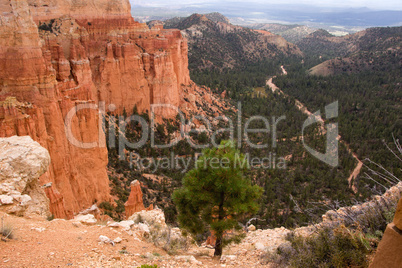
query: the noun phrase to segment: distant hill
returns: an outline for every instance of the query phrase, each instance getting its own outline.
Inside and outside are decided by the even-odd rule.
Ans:
[[[350,48],[353,44],[349,38],[350,36],[341,37],[335,36],[331,34],[327,31],[323,29],[320,29],[312,33],[311,33],[296,43],[299,48],[305,53],[309,55],[318,55],[324,57],[331,58],[335,57],[344,56],[349,52]]]
[[[206,15],[198,14],[194,14],[185,18],[174,18],[163,22],[165,28],[179,28],[187,39],[189,44],[189,62],[190,70],[212,68],[212,67],[221,69],[239,67],[248,63],[260,61],[266,59],[270,59],[282,56],[301,55],[301,51],[293,44],[288,42],[282,37],[263,30],[254,30],[247,28],[230,24],[228,19],[219,13],[211,13]]]
[[[294,24],[295,25],[288,25],[273,23],[261,23],[257,24],[253,24],[246,26],[252,29],[261,30],[265,30],[275,34],[277,34],[281,36],[287,40],[288,42],[295,43],[299,41],[308,35],[314,32],[316,30],[315,29],[307,26]]]
[[[402,65],[402,60],[400,56],[402,44],[402,27],[388,27],[378,28],[370,28],[360,32],[342,37],[338,37],[331,35],[324,30],[319,30],[309,35],[301,40],[297,44],[302,51],[309,55],[317,55],[324,58],[335,58],[324,62],[312,68],[310,72],[317,75],[327,75],[342,72],[356,72],[368,69],[385,68],[400,68]]]
[[[206,17],[212,21],[217,23],[220,22],[228,24],[230,24],[230,22],[228,18],[227,18],[223,15],[217,12],[212,12],[214,13],[205,14]]]

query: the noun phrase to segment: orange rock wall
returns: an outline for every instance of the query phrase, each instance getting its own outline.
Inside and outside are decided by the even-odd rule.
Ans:
[[[50,151],[52,162],[48,172],[41,177],[40,182],[44,184],[52,182],[52,187],[45,190],[50,200],[50,210],[56,217],[71,218],[74,214],[98,202],[111,200],[108,177],[106,173],[107,151],[105,147],[88,149],[79,148],[71,144],[67,138],[65,128],[66,116],[70,110],[82,104],[97,104],[100,100],[116,106],[115,112],[122,112],[124,108],[130,113],[135,105],[141,111],[149,110],[152,103],[165,103],[177,106],[181,103],[182,85],[188,85],[190,81],[187,65],[187,43],[178,30],[149,29],[146,25],[135,22],[130,13],[130,6],[128,0],[108,0],[75,1],[63,0],[47,1],[15,0],[7,1],[1,0],[0,5],[1,18],[0,29],[0,136],[29,135]],[[103,139],[98,136],[99,112],[93,109],[83,109],[72,119],[71,130],[77,140],[84,142],[96,142]],[[160,109],[159,113],[164,116],[175,116],[174,111]],[[52,30],[37,30],[44,23],[51,25]],[[50,19],[55,19],[51,24]]]

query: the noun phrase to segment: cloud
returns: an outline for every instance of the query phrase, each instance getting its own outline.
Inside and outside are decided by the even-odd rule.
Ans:
[[[352,8],[361,8],[366,7],[371,9],[382,10],[402,10],[402,0],[384,0],[380,1],[376,0],[333,0],[329,1],[315,0],[281,0],[280,3],[283,4],[294,5],[298,5],[302,4],[315,6],[320,7]],[[206,3],[217,4],[222,3],[239,2],[243,2],[260,4],[278,4],[278,1],[272,0],[250,0],[246,1],[238,0],[187,0],[184,5],[182,0],[172,0],[168,1],[164,0],[130,0],[131,3],[136,5],[159,6],[165,6],[167,7],[173,5],[187,6],[191,4]]]

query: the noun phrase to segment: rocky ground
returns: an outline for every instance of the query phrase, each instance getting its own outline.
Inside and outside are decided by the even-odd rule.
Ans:
[[[224,255],[221,259],[212,257],[214,249],[204,246],[191,245],[188,250],[181,250],[169,255],[165,250],[151,242],[144,228],[138,228],[138,224],[127,228],[118,224],[101,222],[91,225],[85,224],[85,221],[56,219],[49,221],[38,216],[26,217],[17,217],[1,213],[0,216],[6,224],[13,227],[14,239],[1,240],[0,245],[0,267],[138,267],[145,264],[156,264],[161,267],[268,267],[262,264],[260,257],[267,249],[274,249],[284,241],[284,235],[289,231],[283,228],[268,230],[258,230],[250,232],[241,244],[229,246],[224,250]],[[110,227],[117,224],[117,227]]]

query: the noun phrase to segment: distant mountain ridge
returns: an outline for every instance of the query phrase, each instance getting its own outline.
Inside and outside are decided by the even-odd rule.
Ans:
[[[255,24],[247,25],[248,28],[259,30],[265,30],[281,36],[287,40],[288,42],[295,43],[301,40],[302,39],[315,31],[315,29],[304,25],[296,25],[298,24],[291,25],[287,25],[275,23],[257,23],[259,24]]]
[[[370,28],[360,32],[341,37],[337,37],[330,34],[326,31],[321,29],[307,36],[297,43],[298,46],[304,53],[312,55],[319,55],[320,57],[335,58],[324,62],[312,68],[310,72],[317,75],[327,75],[342,72],[353,72],[376,68],[397,68],[402,66],[402,61],[400,57],[402,42],[402,27],[378,27],[374,28]]]
[[[228,19],[219,13],[211,13],[209,14],[194,14],[185,18],[174,18],[163,22],[165,28],[176,28],[181,30],[183,36],[187,38],[189,46],[189,62],[190,70],[210,68],[214,67],[220,69],[237,67],[247,62],[254,62],[266,59],[271,59],[280,56],[302,55],[301,51],[293,44],[286,41],[283,37],[271,33],[267,31],[255,30],[230,24]],[[150,26],[155,22],[149,22]]]

